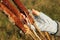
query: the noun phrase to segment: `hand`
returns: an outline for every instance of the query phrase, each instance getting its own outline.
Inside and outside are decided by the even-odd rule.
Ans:
[[[46,31],[52,34],[56,33],[57,31],[57,23],[48,16],[43,13],[44,12],[39,12],[36,10],[32,9],[32,14],[36,15],[37,16],[39,17],[34,17],[36,21],[35,21],[37,25],[40,29],[42,31]]]

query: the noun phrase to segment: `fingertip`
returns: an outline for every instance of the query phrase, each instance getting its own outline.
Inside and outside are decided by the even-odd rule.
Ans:
[[[32,12],[35,12],[37,10],[33,9],[32,8]]]
[[[34,10],[36,9],[32,9],[32,11]]]
[[[35,15],[39,15],[39,12],[37,10],[33,9],[32,8],[32,13]]]
[[[35,14],[35,9],[32,9],[32,13]]]

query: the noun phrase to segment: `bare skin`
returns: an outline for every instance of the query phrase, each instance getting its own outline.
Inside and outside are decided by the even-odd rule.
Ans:
[[[37,16],[39,15],[39,12],[37,10],[33,9],[32,8],[32,13]]]

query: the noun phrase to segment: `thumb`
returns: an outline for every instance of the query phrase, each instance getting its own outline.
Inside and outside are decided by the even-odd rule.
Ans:
[[[34,9],[32,9],[32,14],[33,14],[38,16],[39,15],[39,11],[38,11]]]

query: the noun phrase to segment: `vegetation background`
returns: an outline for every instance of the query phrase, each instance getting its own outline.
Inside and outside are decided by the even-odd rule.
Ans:
[[[50,17],[54,20],[56,21],[60,21],[60,0],[21,0],[21,2],[25,5],[27,9],[35,9],[39,11],[41,11]],[[3,13],[5,12],[0,11],[0,40],[31,40],[30,36],[29,38],[27,34],[27,36],[23,35],[21,37],[21,34],[19,34],[19,30],[21,30],[14,25],[11,25],[13,24],[9,21],[8,17]],[[57,39],[55,40],[60,40],[59,37],[54,37]],[[13,0],[11,0],[11,1],[12,1]]]

